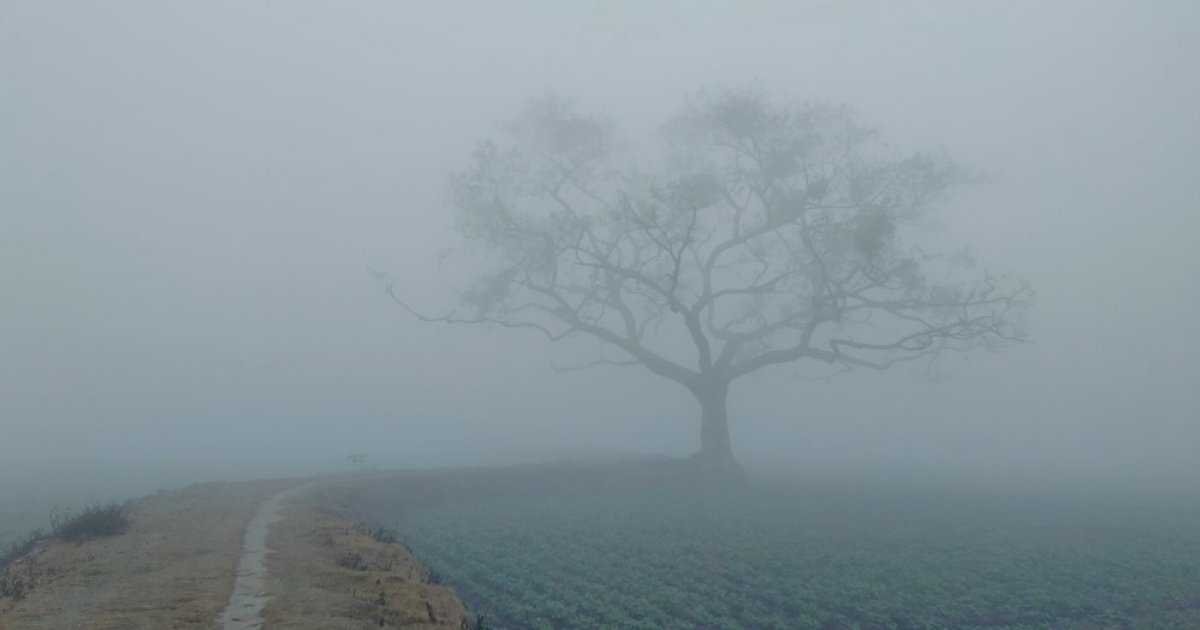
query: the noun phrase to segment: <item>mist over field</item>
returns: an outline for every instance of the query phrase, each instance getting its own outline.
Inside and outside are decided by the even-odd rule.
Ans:
[[[731,442],[751,477],[791,474],[892,478],[899,471],[932,483],[978,482],[1033,492],[1050,487],[1089,492],[1194,493],[1200,480],[1200,334],[1193,322],[1200,309],[1200,211],[1193,179],[1200,164],[1199,4],[1187,2],[656,2],[598,0],[586,2],[205,2],[10,2],[0,5],[0,514],[134,495],[196,481],[318,474],[349,470],[347,455],[364,452],[376,467],[435,467],[577,458],[606,453],[689,455],[698,447],[698,410],[689,393],[634,366],[558,374],[553,368],[592,346],[559,348],[528,332],[421,323],[393,303],[368,270],[388,272],[407,302],[427,313],[449,309],[480,267],[457,233],[446,179],[469,164],[476,142],[493,137],[531,100],[553,92],[616,122],[632,155],[653,162],[661,123],[701,89],[754,88],[779,99],[847,103],[897,151],[942,150],[987,179],[953,192],[930,238],[944,250],[969,246],[981,267],[1026,279],[1038,294],[1019,317],[1033,344],[939,358],[932,380],[910,365],[816,379],[820,372],[784,366],[735,383],[729,397]]]

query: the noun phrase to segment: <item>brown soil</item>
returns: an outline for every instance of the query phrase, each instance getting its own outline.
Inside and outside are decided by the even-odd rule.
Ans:
[[[0,597],[0,629],[45,628],[132,629],[215,628],[230,599],[236,572],[242,557],[245,531],[260,504],[270,496],[312,480],[284,480],[255,482],[205,484],[150,496],[130,502],[131,529],[120,536],[74,544],[46,541],[7,569],[8,577],[25,585],[20,596]],[[321,493],[304,492],[289,501],[282,521],[272,524],[268,538],[266,593],[271,599],[263,612],[264,628],[328,629],[376,627],[428,627],[460,627],[468,613],[450,589],[426,583],[426,572],[401,545],[377,542],[345,512],[334,514],[319,497],[338,497],[341,487],[353,494],[353,482],[321,483]]]

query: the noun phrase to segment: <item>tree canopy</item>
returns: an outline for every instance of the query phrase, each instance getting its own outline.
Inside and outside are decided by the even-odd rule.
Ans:
[[[655,159],[630,155],[608,118],[579,114],[568,101],[554,96],[535,100],[506,129],[505,140],[481,142],[469,167],[451,176],[452,197],[462,235],[482,247],[491,268],[463,296],[462,306],[441,315],[419,317],[453,323],[483,323],[536,330],[552,341],[587,336],[617,351],[582,365],[637,364],[692,391],[701,403],[703,426],[721,425],[702,437],[701,453],[732,461],[725,424],[725,393],[731,381],[774,365],[810,360],[841,369],[886,367],[947,351],[997,346],[1024,339],[1011,314],[1033,295],[1025,283],[976,269],[969,255],[928,252],[919,239],[952,187],[974,180],[972,174],[939,151],[894,155],[849,107],[817,103],[780,103],[755,90],[721,90],[697,94],[660,129],[664,150]]]

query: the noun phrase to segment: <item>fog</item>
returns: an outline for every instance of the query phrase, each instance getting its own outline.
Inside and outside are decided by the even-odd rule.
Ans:
[[[535,334],[418,322],[391,302],[367,270],[387,270],[409,302],[432,313],[447,308],[476,271],[456,234],[446,179],[530,99],[553,91],[620,123],[632,145],[652,146],[657,126],[699,88],[756,86],[776,97],[850,103],[898,150],[941,149],[989,178],[957,193],[945,209],[938,238],[951,246],[971,245],[982,266],[1028,279],[1038,296],[1024,317],[1033,345],[941,359],[934,381],[900,368],[811,381],[784,367],[735,384],[729,401],[733,448],[750,471],[827,466],[866,475],[901,469],[950,477],[1173,484],[1200,477],[1194,458],[1200,444],[1200,260],[1196,173],[1200,165],[1199,5],[1189,2],[656,2],[599,0],[583,2],[105,2],[10,2],[0,5],[0,475],[13,487],[52,473],[91,488],[136,482],[139,490],[196,480],[332,472],[347,469],[346,454],[363,453],[384,468],[556,459],[581,451],[687,454],[696,450],[698,411],[687,392],[636,367],[556,374],[556,349]]]

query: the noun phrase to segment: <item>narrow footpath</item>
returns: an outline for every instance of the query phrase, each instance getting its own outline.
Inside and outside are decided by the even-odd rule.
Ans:
[[[282,519],[283,502],[308,488],[313,484],[303,484],[272,495],[262,502],[246,528],[241,559],[236,574],[233,591],[219,622],[225,630],[252,630],[262,627],[263,621],[261,614],[263,608],[270,599],[264,591],[267,574],[266,556],[269,552],[267,541],[271,525]]]

